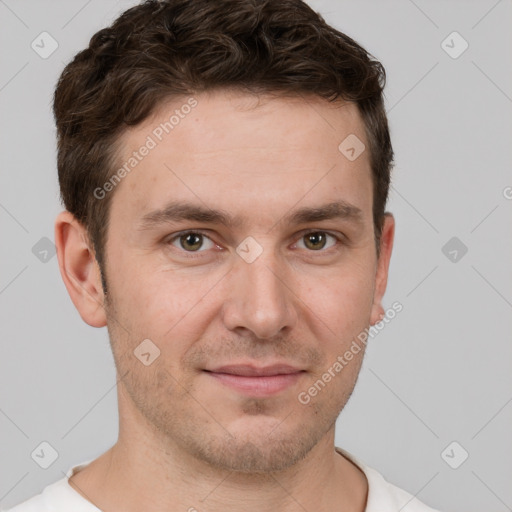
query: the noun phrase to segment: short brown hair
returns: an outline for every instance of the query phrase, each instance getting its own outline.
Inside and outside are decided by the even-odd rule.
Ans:
[[[109,221],[109,207],[113,192],[99,201],[92,192],[110,179],[115,169],[116,143],[127,127],[139,124],[151,115],[164,100],[223,87],[258,93],[281,93],[292,95],[312,94],[330,101],[340,99],[356,103],[362,116],[369,146],[373,185],[373,221],[378,254],[389,186],[393,155],[383,97],[386,74],[383,66],[351,38],[330,26],[302,0],[148,0],[123,13],[110,27],[100,30],[91,38],[88,48],[78,53],[62,72],[55,91],[54,106],[58,140],[58,174],[63,205],[86,229],[101,270],[105,259],[104,251]]]

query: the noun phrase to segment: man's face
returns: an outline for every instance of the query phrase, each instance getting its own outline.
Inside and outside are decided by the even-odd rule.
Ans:
[[[167,446],[219,467],[241,471],[273,471],[285,468],[302,459],[322,439],[333,431],[333,424],[353,390],[362,361],[363,349],[305,405],[297,396],[310,388],[347,350],[356,336],[380,316],[380,297],[375,297],[377,262],[372,215],[372,184],[368,150],[351,162],[337,147],[351,133],[366,143],[362,121],[353,103],[336,107],[320,99],[260,99],[260,105],[253,96],[223,92],[195,95],[195,105],[159,142],[154,130],[188,99],[160,107],[156,114],[124,135],[121,165],[151,137],[157,144],[117,186],[112,200],[107,246],[108,326],[121,386],[120,421],[137,422]],[[161,213],[177,202],[213,213],[219,211],[234,222],[225,224],[215,217],[178,218]],[[133,352],[147,338],[159,349],[160,355],[147,367]],[[315,210],[340,202],[347,203],[340,215],[315,217]],[[146,349],[152,359],[156,353],[146,341]],[[166,213],[186,212],[175,208]]]

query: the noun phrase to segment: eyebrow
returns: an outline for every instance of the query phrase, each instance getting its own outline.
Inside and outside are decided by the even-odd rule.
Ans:
[[[182,201],[173,201],[163,208],[152,211],[144,215],[138,223],[138,230],[149,230],[168,223],[183,221],[194,221],[202,223],[216,224],[231,228],[236,228],[244,225],[244,217],[239,215],[234,216],[221,209],[214,209]],[[345,220],[362,226],[363,220],[363,211],[358,207],[343,200],[340,200],[316,207],[302,207],[285,215],[275,224],[296,225],[334,219]]]

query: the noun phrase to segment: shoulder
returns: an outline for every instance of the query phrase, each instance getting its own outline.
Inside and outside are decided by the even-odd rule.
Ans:
[[[389,510],[405,512],[440,512],[430,507],[405,490],[396,486],[385,479],[382,474],[373,469],[367,467],[368,473],[371,479],[372,495],[370,504],[370,495],[367,512],[377,511],[381,502],[389,502],[390,507]]]
[[[69,476],[76,470],[86,465],[88,461],[70,469],[65,477],[45,487],[43,491],[10,509],[6,510],[0,509],[0,512],[71,512],[101,512],[93,504],[89,502],[78,493],[69,485],[68,480]]]
[[[380,472],[368,466],[348,452],[340,448],[336,447],[336,451],[350,460],[360,468],[366,476],[368,483],[368,491],[367,504],[365,512],[441,512],[428,506],[407,491],[396,486],[386,480]]]
[[[65,479],[62,479],[48,486],[40,493],[26,500],[10,509],[3,511],[4,512],[54,512],[55,510],[52,497],[57,493],[62,484]]]

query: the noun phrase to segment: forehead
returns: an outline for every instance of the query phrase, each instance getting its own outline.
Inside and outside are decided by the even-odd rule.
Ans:
[[[351,103],[330,103],[318,97],[272,97],[220,90],[172,100],[160,106],[151,117],[138,126],[130,128],[121,138],[119,167],[134,159],[134,166],[117,186],[112,208],[112,217],[121,206],[124,217],[135,221],[177,199],[229,211],[241,218],[267,214],[274,219],[294,206],[312,207],[341,200],[353,204],[364,211],[371,207],[371,175],[368,150],[362,150],[367,144],[363,122],[356,105]],[[346,157],[347,144],[362,153],[355,159]]]

